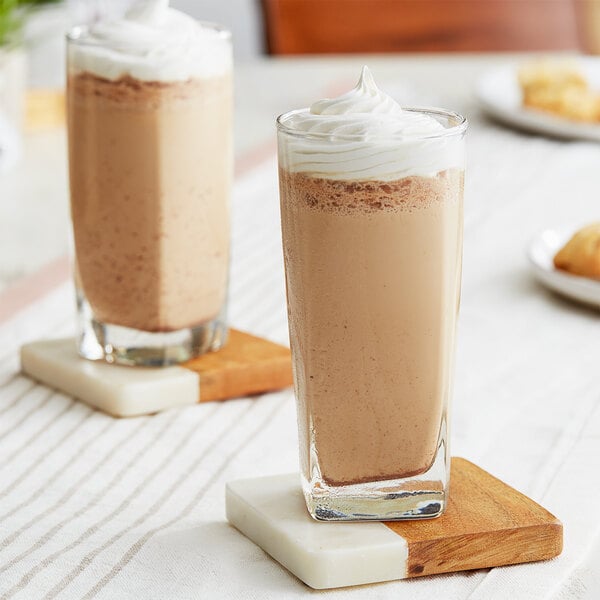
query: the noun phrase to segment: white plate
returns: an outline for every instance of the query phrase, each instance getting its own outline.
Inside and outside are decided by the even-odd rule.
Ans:
[[[600,124],[580,123],[532,109],[524,108],[522,104],[522,96],[517,76],[519,65],[508,65],[490,71],[481,78],[476,87],[476,96],[483,110],[491,116],[504,123],[517,128],[563,138],[600,141]],[[593,57],[577,58],[577,65],[580,67],[592,88],[600,89],[600,59]]]
[[[535,237],[529,245],[527,254],[534,273],[537,279],[547,287],[558,293],[580,302],[600,308],[600,281],[574,275],[555,269],[553,262],[553,257],[557,252],[570,238],[577,229],[571,228],[549,229],[542,232]]]

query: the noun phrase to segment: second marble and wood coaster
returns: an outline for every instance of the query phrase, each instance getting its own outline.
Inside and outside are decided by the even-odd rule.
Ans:
[[[289,348],[259,337],[232,329],[226,346],[217,352],[211,352],[177,366],[157,368],[118,366],[99,361],[88,361],[77,354],[74,338],[35,341],[21,347],[21,366],[24,373],[41,382],[71,395],[96,408],[115,416],[126,417],[153,413],[173,407],[194,404],[198,402],[217,401],[274,391],[292,385],[291,357]]]

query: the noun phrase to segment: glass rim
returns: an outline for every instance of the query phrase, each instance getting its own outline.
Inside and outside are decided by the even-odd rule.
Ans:
[[[90,29],[90,25],[75,25],[69,29],[65,35],[67,42],[76,44],[100,47],[109,47],[109,45],[96,40],[82,39],[82,35]],[[232,34],[230,30],[226,27],[214,22],[195,19],[195,22],[200,26],[215,32],[218,34],[218,39],[223,40],[231,40]]]
[[[467,130],[469,123],[466,117],[454,111],[433,107],[403,106],[402,110],[410,112],[442,117],[456,122],[455,124],[433,133],[423,134],[394,134],[377,136],[371,139],[384,140],[413,140],[436,139],[461,135]],[[277,131],[291,136],[306,139],[323,140],[331,138],[331,133],[303,131],[287,125],[284,121],[294,115],[308,112],[310,108],[303,108],[289,111],[278,116],[276,120]],[[335,134],[335,141],[366,141],[363,134]]]

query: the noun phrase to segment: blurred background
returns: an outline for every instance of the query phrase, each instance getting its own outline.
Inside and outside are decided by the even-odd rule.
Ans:
[[[600,50],[600,0],[172,0],[171,5],[201,19],[218,22],[231,28],[234,38],[236,59],[240,62],[253,61],[264,55],[295,55],[408,52],[481,52],[485,51],[582,50],[593,52]],[[11,123],[20,123],[23,111],[22,95],[24,87],[57,89],[64,85],[64,32],[73,24],[91,22],[103,16],[117,15],[127,9],[133,0],[0,0],[0,111]]]
[[[526,51],[537,50],[599,50],[600,0],[172,0],[171,5],[201,19],[218,22],[231,28],[234,38],[236,59],[243,62],[255,60],[264,55],[342,54],[349,53]],[[23,104],[19,99],[25,85],[35,88],[60,88],[64,83],[64,33],[72,24],[91,22],[103,16],[117,15],[127,9],[133,0],[0,0],[0,107],[13,123],[21,119]]]
[[[241,61],[252,60],[264,54],[287,55],[313,54],[459,51],[463,52],[596,49],[594,27],[600,15],[600,0],[172,0],[171,5],[201,19],[218,22],[230,27],[234,36],[236,58]],[[102,16],[122,13],[133,0],[0,0],[0,46],[3,56],[13,45],[22,43],[29,55],[29,85],[52,87],[60,85],[64,79],[63,56],[63,33],[73,23],[90,22]]]
[[[311,100],[301,78],[280,76],[282,65],[311,72],[310,57],[355,55],[432,56],[441,53],[460,53],[482,58],[492,53],[567,52],[600,52],[600,0],[171,0],[171,5],[203,20],[218,22],[232,29],[237,66],[236,119],[245,119],[242,135],[237,135],[236,143],[242,151],[271,132],[273,115]],[[71,26],[124,12],[133,0],[0,0],[0,289],[66,251],[68,200],[64,140],[64,33]],[[311,81],[327,91],[327,82],[336,78],[325,68],[316,70]],[[411,84],[419,79],[419,62],[412,64]],[[400,88],[407,80],[400,72],[393,79]],[[273,76],[285,81],[273,94]],[[337,82],[346,76],[339,62]],[[426,80],[425,89],[432,90],[437,82]],[[464,85],[457,66],[456,86]],[[431,98],[422,95],[417,97],[419,104]],[[404,101],[413,97],[398,90]],[[18,261],[9,255],[19,248]],[[34,236],[36,244],[28,244],[23,241]]]

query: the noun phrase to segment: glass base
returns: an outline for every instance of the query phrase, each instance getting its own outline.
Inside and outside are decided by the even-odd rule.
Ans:
[[[78,348],[80,356],[89,360],[103,360],[109,363],[133,366],[157,367],[177,364],[199,356],[207,352],[219,350],[227,341],[228,329],[223,314],[208,322],[197,326],[169,332],[153,333],[98,321],[93,315],[90,305],[82,294],[78,293],[77,300],[79,323],[79,331]]]
[[[446,452],[446,444],[442,441],[432,465],[426,472],[407,478],[379,481],[340,486],[331,486],[324,482],[317,472],[310,482],[303,476],[303,490],[308,510],[314,519],[324,521],[367,521],[371,520],[384,521],[434,518],[440,516],[446,508],[449,483],[449,459]]]

